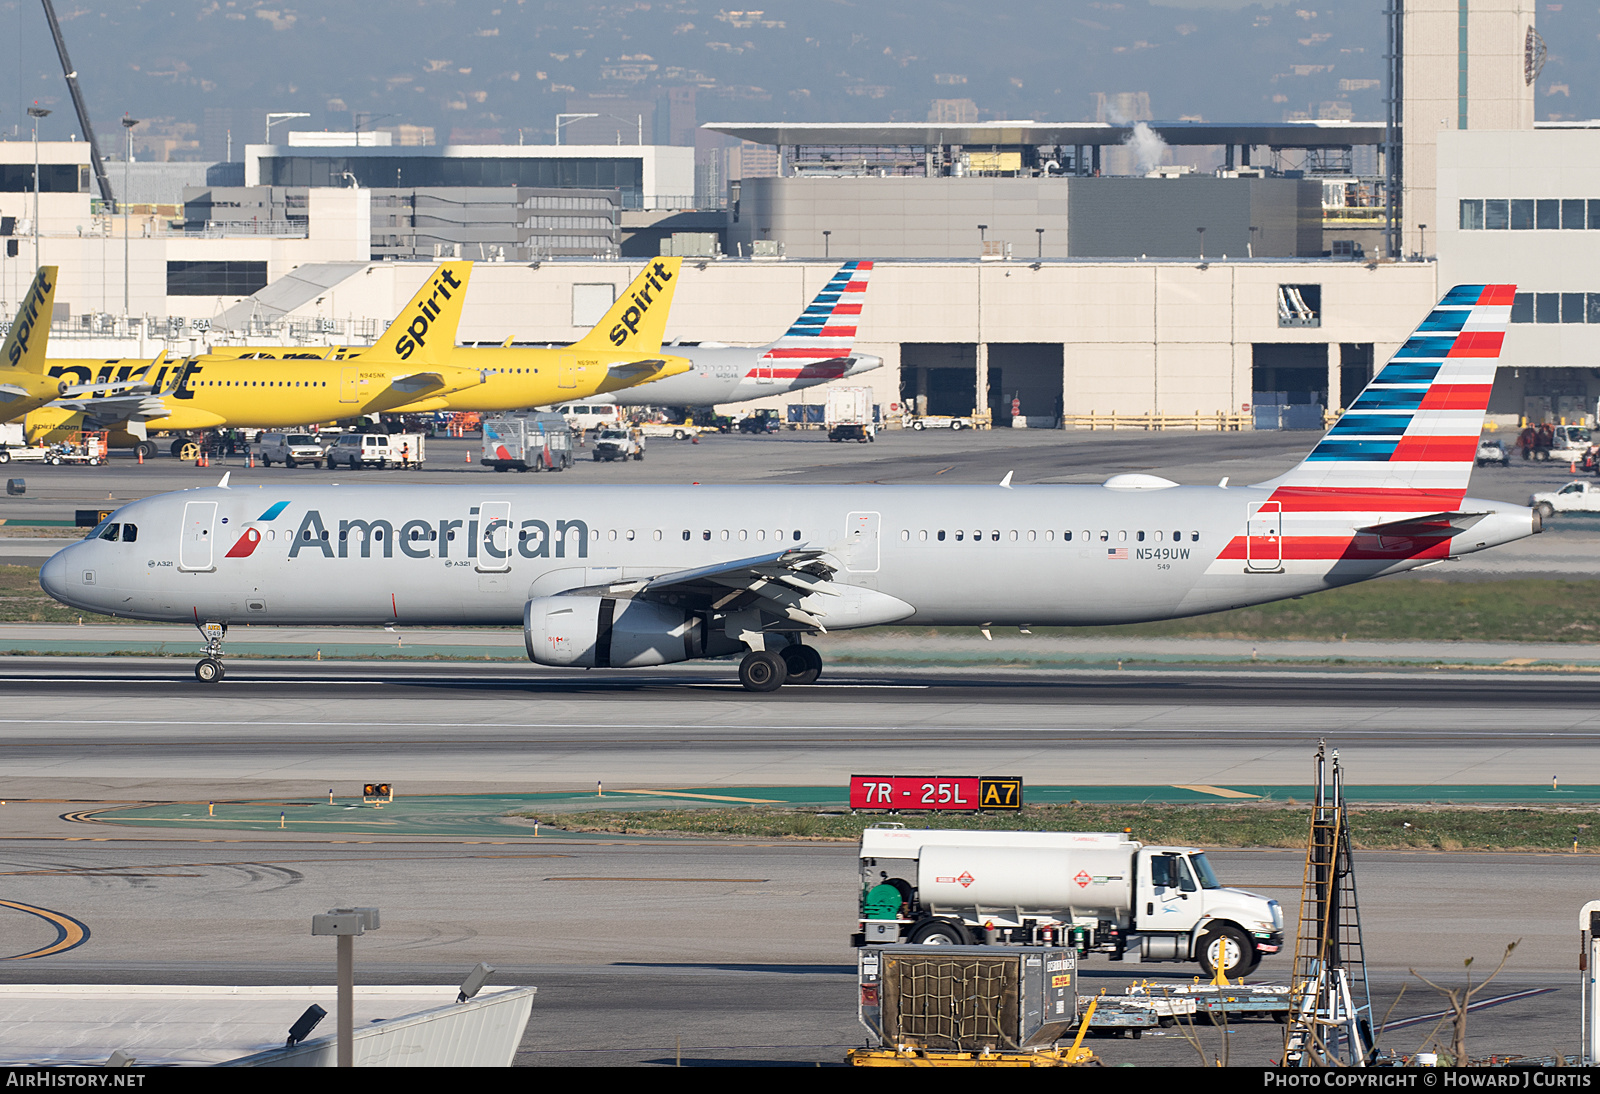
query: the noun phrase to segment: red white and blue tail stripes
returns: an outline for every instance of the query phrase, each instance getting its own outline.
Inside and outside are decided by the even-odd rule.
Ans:
[[[1450,556],[1455,533],[1480,514],[1461,514],[1516,288],[1511,285],[1453,287],[1304,460],[1285,475],[1263,486],[1272,489],[1265,502],[1251,502],[1247,529],[1221,551],[1218,564],[1246,561],[1245,569],[1272,572],[1326,570],[1331,576],[1339,566],[1378,569]]]
[[[763,365],[783,375],[786,366],[795,371],[807,361],[821,361],[850,357],[874,262],[866,260],[845,262],[787,331],[769,347],[763,356]]]
[[[1279,482],[1279,486],[1342,490],[1454,492],[1458,500],[1467,487],[1514,296],[1514,285],[1458,286],[1450,290],[1304,461]]]

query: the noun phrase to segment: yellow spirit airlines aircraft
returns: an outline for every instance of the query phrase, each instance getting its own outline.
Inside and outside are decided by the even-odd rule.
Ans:
[[[22,301],[0,349],[0,422],[14,421],[40,408],[58,401],[126,388],[128,384],[107,383],[103,384],[76,383],[48,370],[46,356],[58,267],[42,266]]]
[[[444,263],[380,339],[370,348],[227,347],[171,365],[151,363],[149,387],[128,395],[96,394],[29,415],[28,432],[32,443],[47,443],[54,434],[94,425],[113,428],[112,446],[138,445],[147,457],[157,452],[147,433],[232,427],[266,428],[354,418],[381,413],[450,410],[499,411],[580,398],[687,371],[688,360],[660,355],[661,342],[681,259],[653,259],[592,332],[573,346],[546,348],[456,348],[455,337],[471,267],[470,262]],[[141,370],[115,369],[119,362],[72,362],[60,369],[88,378],[88,366],[101,366],[103,381],[138,379]]]

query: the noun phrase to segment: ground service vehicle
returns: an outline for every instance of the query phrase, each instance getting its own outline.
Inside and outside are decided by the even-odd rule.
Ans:
[[[1119,961],[1198,961],[1208,977],[1220,969],[1232,978],[1247,975],[1263,957],[1280,951],[1285,934],[1278,902],[1221,885],[1201,849],[1146,846],[1119,833],[1002,832],[910,829],[894,826],[865,829],[859,853],[862,886],[860,927],[854,945],[903,942],[931,945],[1014,944],[1071,946],[1081,954],[1104,953]]]
[[[863,387],[837,387],[826,390],[825,421],[830,441],[854,440],[865,443],[875,440],[876,425],[874,420],[871,389]]]
[[[208,625],[205,679],[213,681],[226,625],[522,625],[530,660],[559,669],[632,668],[741,654],[740,683],[757,692],[816,681],[824,665],[807,636],[914,620],[914,626],[1083,626],[1171,619],[1280,600],[1450,561],[1540,532],[1540,515],[1524,506],[1465,495],[1515,286],[1455,286],[1300,463],[1259,485],[1186,485],[1148,474],[1117,474],[1099,485],[1013,484],[1010,473],[996,485],[637,485],[507,486],[494,479],[448,485],[278,483],[251,489],[189,489],[128,502],[109,521],[139,524],[142,549],[134,555],[110,540],[87,540],[60,550],[40,571],[43,589],[70,606],[130,618]]]
[[[329,468],[344,466],[350,468],[395,466],[421,470],[424,459],[424,437],[420,434],[393,434],[345,433],[326,451]]]
[[[625,412],[619,405],[598,404],[565,404],[552,408],[551,412],[561,416],[572,430],[579,432],[618,426],[625,422],[626,418]]]
[[[761,434],[780,431],[784,423],[778,411],[770,408],[764,408],[753,411],[737,422],[738,432],[746,434]]]
[[[643,438],[634,430],[625,428],[602,429],[594,439],[593,458],[596,462],[626,461],[630,458],[641,462],[644,458]]]
[[[946,428],[956,431],[976,428],[970,417],[931,415],[905,415],[904,426],[917,431],[929,429]]]
[[[536,412],[524,415],[490,417],[482,420],[482,450],[481,463],[498,471],[563,470],[573,465],[572,431],[564,418],[557,414]]]
[[[313,434],[304,433],[263,432],[252,446],[253,456],[268,468],[276,461],[291,469],[304,464],[320,469],[325,456],[323,446]]]
[[[1495,463],[1508,468],[1510,459],[1503,442],[1498,439],[1489,438],[1480,440],[1475,457],[1476,466],[1481,467],[1491,463]]]
[[[1581,513],[1600,512],[1600,482],[1572,481],[1556,491],[1538,492],[1531,496],[1529,506],[1547,518],[1555,513]]]

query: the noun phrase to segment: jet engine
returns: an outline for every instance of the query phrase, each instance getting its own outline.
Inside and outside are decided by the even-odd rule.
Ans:
[[[708,626],[705,615],[646,601],[586,596],[562,595],[530,599],[524,609],[525,644],[531,661],[548,666],[612,668],[644,667],[740,652],[745,647]]]

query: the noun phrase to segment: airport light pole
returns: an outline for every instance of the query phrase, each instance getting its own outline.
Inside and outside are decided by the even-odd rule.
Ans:
[[[380,929],[379,910],[373,907],[331,909],[328,913],[313,916],[312,936],[335,936],[337,961],[337,1067],[353,1067],[353,939],[366,931]]]
[[[121,121],[127,136],[126,147],[124,191],[122,197],[122,206],[124,227],[124,319],[130,315],[130,237],[129,204],[132,150],[132,129],[141,122],[125,113]]]
[[[1205,257],[1204,246],[1204,236],[1206,228],[1202,226],[1197,228],[1199,240],[1199,257],[1203,262]]]
[[[563,127],[579,120],[601,117],[603,115],[596,113],[562,113],[556,115],[555,143],[559,146],[561,142],[561,131]]]
[[[826,261],[830,256],[830,242],[831,230],[823,230],[822,234],[824,238],[825,255],[824,256]]]
[[[1037,257],[1042,259],[1042,241],[1045,230],[1044,228],[1035,228],[1038,244],[1038,250]]]
[[[52,111],[34,104],[27,109],[28,115],[33,119],[34,171],[34,205],[33,228],[34,258],[36,267],[42,264],[39,251],[40,185],[40,170],[38,129],[39,119],[49,116]]]
[[[293,119],[310,117],[310,113],[300,112],[279,112],[266,114],[265,135],[265,143],[271,145],[271,128],[280,122]]]

